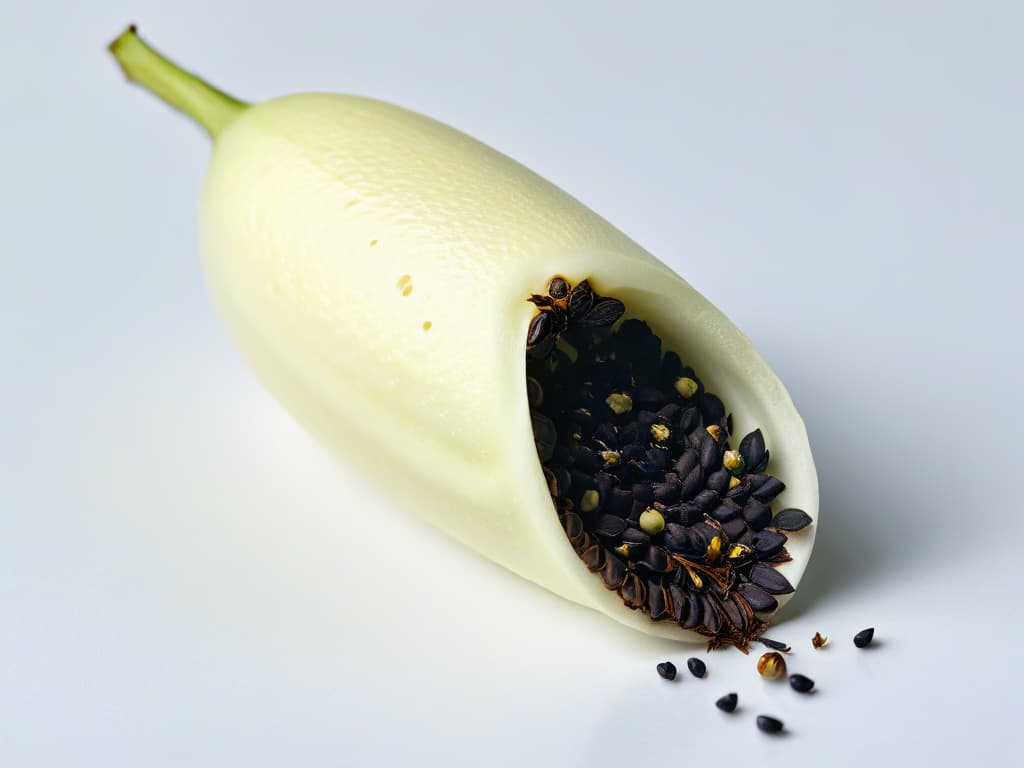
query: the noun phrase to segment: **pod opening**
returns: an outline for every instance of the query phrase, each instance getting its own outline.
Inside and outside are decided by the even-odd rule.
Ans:
[[[798,509],[773,510],[773,503],[786,485],[767,472],[770,454],[760,429],[753,430],[732,447],[732,415],[719,397],[707,391],[699,375],[676,352],[662,349],[662,341],[641,318],[624,318],[627,309],[621,300],[596,293],[589,279],[574,285],[563,276],[554,276],[544,292],[527,298],[538,308],[527,333],[527,391],[535,443],[556,511],[569,541],[585,566],[629,608],[643,612],[653,621],[668,621],[707,637],[709,646],[733,645],[744,651],[767,629],[769,616],[778,606],[775,596],[792,593],[793,587],[775,567],[791,559],[785,548],[788,536],[809,526],[810,516]]]

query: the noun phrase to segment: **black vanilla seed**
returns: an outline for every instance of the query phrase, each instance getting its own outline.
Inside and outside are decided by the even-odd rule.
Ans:
[[[715,706],[722,711],[730,713],[734,712],[738,703],[738,695],[735,693],[729,693],[719,698],[715,703]]]
[[[874,634],[874,627],[862,630],[855,635],[853,640],[856,647],[860,648],[864,648],[871,644]]]
[[[791,687],[796,691],[802,693],[809,693],[814,687],[814,681],[807,677],[801,674],[795,674],[790,676],[789,681]]]
[[[674,680],[677,674],[677,670],[674,664],[668,660],[657,665],[657,673],[663,678],[667,680]]]
[[[688,658],[687,665],[689,670],[695,677],[702,678],[706,676],[707,670],[706,664],[700,659],[695,657]]]
[[[782,731],[784,726],[781,720],[770,716],[763,715],[759,715],[756,720],[756,723],[759,730],[766,733],[776,734]]]
[[[734,421],[750,430],[741,437],[733,434],[733,417],[725,403],[705,386],[698,373],[663,343],[648,324],[637,318],[621,319],[627,307],[618,299],[601,295],[589,278],[575,282],[558,274],[527,298],[536,311],[527,331],[526,388],[535,445],[545,481],[570,544],[587,568],[630,607],[657,621],[671,621],[708,638],[708,648],[731,644],[745,651],[767,629],[767,615],[779,607],[776,596],[791,593],[794,587],[775,568],[790,559],[785,544],[813,521],[797,509],[773,510],[773,505],[785,488],[783,481],[764,472],[769,464],[768,436],[738,415]],[[702,661],[694,659],[689,668],[699,677],[707,672]]]
[[[791,651],[791,647],[789,645],[782,642],[760,637],[759,642],[768,647],[781,652],[787,653]]]

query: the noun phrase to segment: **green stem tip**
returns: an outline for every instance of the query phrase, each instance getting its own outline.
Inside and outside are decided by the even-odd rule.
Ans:
[[[214,138],[245,108],[246,104],[215,88],[195,75],[181,68],[155,50],[139,37],[135,26],[131,25],[108,46],[129,81],[135,82],[153,93],[171,106],[195,120]]]

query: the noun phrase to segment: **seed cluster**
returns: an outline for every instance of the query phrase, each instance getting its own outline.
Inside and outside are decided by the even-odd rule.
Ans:
[[[763,678],[770,680],[778,680],[786,674],[786,660],[779,652],[764,653],[759,659],[756,666],[758,674]],[[795,692],[805,695],[813,694],[816,686],[814,680],[800,673],[789,675],[789,685]],[[774,717],[760,714],[756,719],[756,726],[764,732],[774,734],[780,733],[784,728],[782,721]],[[737,692],[730,692],[718,698],[714,705],[723,712],[731,714],[737,710],[739,698]],[[687,665],[691,673],[698,678],[704,678],[707,673],[707,667],[701,659],[694,657],[687,660]],[[870,627],[857,633],[854,638],[854,644],[859,648],[866,648],[871,642],[874,635],[874,628]],[[675,666],[670,660],[657,664],[657,672],[663,678],[675,680],[677,671]],[[788,654],[792,648],[786,643],[761,637],[757,641]],[[826,639],[819,633],[815,633],[814,648],[822,647],[817,641]]]
[[[668,620],[710,637],[709,648],[728,643],[745,651],[768,625],[758,614],[775,610],[776,596],[793,592],[792,586],[774,567],[791,559],[785,548],[788,535],[811,524],[807,513],[791,508],[772,514],[772,501],[785,489],[782,481],[764,472],[770,456],[760,429],[745,435],[734,450],[731,446],[732,418],[722,402],[672,350],[663,354],[661,341],[642,320],[628,319],[611,328],[625,309],[620,301],[596,295],[586,280],[574,287],[558,276],[549,283],[548,295],[529,298],[539,309],[528,338],[527,390],[537,451],[563,527],[578,555],[629,607],[647,613],[654,621]]]

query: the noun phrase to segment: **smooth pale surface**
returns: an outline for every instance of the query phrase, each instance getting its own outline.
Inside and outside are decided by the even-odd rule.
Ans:
[[[646,732],[652,704],[674,723],[676,741],[648,746],[646,759],[665,765],[706,762],[727,747],[766,766],[1012,765],[1018,754],[1021,619],[1013,607],[1020,561],[998,549],[1024,539],[1015,487],[1021,429],[1019,344],[1024,160],[1018,6],[968,3],[757,3],[622,7],[468,4],[224,3],[105,2],[5,7],[2,58],[4,182],[0,187],[4,436],[0,443],[0,765],[21,767],[480,765],[601,766],[638,760],[634,734]],[[269,397],[235,351],[211,305],[196,258],[196,202],[209,151],[202,133],[124,84],[102,47],[132,17],[177,56],[248,98],[311,88],[371,93],[443,118],[545,173],[680,271],[746,331],[786,382],[809,426],[826,514],[801,592],[780,616],[777,635],[800,645],[790,664],[815,679],[820,693],[808,698],[754,679],[753,659],[730,653],[709,655],[709,678],[665,685],[653,668],[667,657],[683,668],[679,645],[644,636],[532,586],[413,519],[319,446]],[[413,566],[361,581],[366,564],[394,561],[372,545],[378,535],[421,553]],[[752,722],[762,711],[785,719],[790,738],[766,740]],[[882,646],[868,654],[852,648],[852,634],[874,623]],[[712,703],[730,689],[740,693],[741,711],[727,718]],[[470,578],[456,600],[436,601],[455,574]],[[815,629],[838,643],[825,655],[808,649]],[[950,631],[950,613],[968,617]]]
[[[817,519],[817,480],[803,424],[784,388],[746,337],[682,279],[583,205],[510,158],[439,122],[378,100],[326,94],[301,94],[251,106],[217,137],[202,198],[200,231],[204,266],[211,292],[242,352],[281,403],[310,431],[383,485],[404,495],[410,509],[472,548],[542,586],[645,632],[703,643],[705,638],[632,610],[583,567],[560,528],[536,457],[525,394],[525,336],[534,308],[524,297],[543,290],[552,274],[562,274],[574,283],[589,277],[596,291],[623,299],[631,313],[649,320],[669,348],[678,350],[729,404],[737,430],[760,424],[771,436],[775,459],[770,468],[789,485],[779,504],[796,505]],[[792,536],[791,561],[781,569],[796,588],[806,566],[817,527]]]

